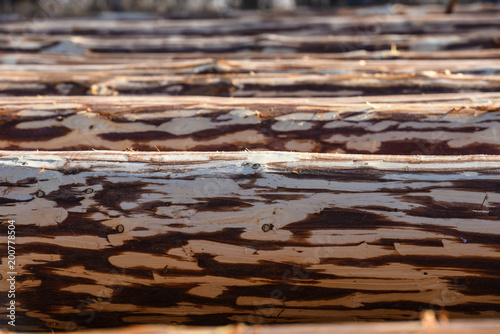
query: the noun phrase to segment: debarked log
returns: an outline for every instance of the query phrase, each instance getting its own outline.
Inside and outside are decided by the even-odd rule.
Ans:
[[[69,37],[65,35],[53,35],[45,36],[10,34],[0,35],[0,51],[5,52],[19,51],[24,52],[57,52],[69,48],[67,52],[74,52],[81,54],[87,51],[107,53],[111,52],[130,53],[139,53],[160,52],[164,53],[191,52],[217,53],[226,52],[301,53],[316,53],[347,52],[359,50],[373,51],[390,50],[394,46],[401,50],[428,52],[452,50],[481,49],[493,49],[498,47],[499,42],[496,28],[489,30],[474,30],[457,35],[443,34],[424,34],[420,35],[406,34],[404,30],[397,34],[377,35],[335,35],[291,36],[275,34],[261,34],[253,36],[240,36],[236,35],[222,36],[193,36],[173,35],[165,37],[161,36],[143,36],[139,39],[133,36],[81,36]]]
[[[72,64],[77,65],[110,65],[115,66],[146,64],[148,73],[153,74],[156,69],[181,69],[190,65],[201,66],[205,64],[223,60],[228,62],[231,69],[237,68],[234,62],[247,63],[254,62],[255,66],[247,71],[264,70],[271,70],[288,65],[309,69],[308,65],[312,63],[333,67],[327,63],[337,60],[363,60],[372,65],[371,60],[375,61],[386,60],[414,60],[405,64],[401,62],[398,64],[402,67],[406,65],[411,68],[421,61],[427,60],[427,67],[434,71],[437,67],[442,70],[448,69],[453,72],[470,71],[473,66],[463,66],[465,62],[476,63],[479,73],[484,73],[491,67],[490,74],[498,72],[498,59],[500,55],[500,49],[436,51],[430,52],[414,52],[399,50],[395,52],[389,49],[381,51],[371,51],[361,50],[356,52],[336,53],[293,53],[289,54],[277,53],[177,53],[145,53],[131,54],[87,52],[83,55],[52,53],[28,53],[19,51],[15,53],[0,52],[0,65],[27,65],[40,64],[51,65],[51,67],[45,67],[45,71],[56,65]],[[240,73],[246,70],[244,65],[239,67]],[[71,67],[71,70],[76,70],[81,67]],[[484,63],[476,62],[480,58]],[[446,67],[442,61],[447,60]],[[343,68],[350,66],[342,64]],[[272,60],[279,60],[278,64]]]
[[[220,54],[216,56],[208,54],[200,55],[195,59],[186,59],[179,55],[163,55],[162,59],[150,58],[144,55],[142,59],[128,55],[113,56],[100,54],[98,59],[94,56],[76,57],[39,54],[33,55],[25,54],[0,57],[0,79],[4,82],[8,79],[31,79],[35,76],[69,81],[85,77],[87,81],[109,80],[116,76],[132,76],[136,81],[136,77],[173,75],[218,74],[273,74],[281,77],[285,74],[296,74],[300,82],[300,75],[309,74],[342,74],[346,75],[365,74],[367,78],[373,75],[386,76],[406,74],[434,76],[451,80],[456,75],[465,76],[470,79],[481,76],[485,79],[492,80],[491,75],[500,75],[500,59],[488,59],[490,52],[482,52],[483,59],[394,59],[388,57],[400,54],[388,51],[386,56],[390,59],[373,59],[357,60],[337,59],[313,55],[294,54],[284,57],[280,55],[270,58],[254,56],[249,59],[240,59],[232,54]],[[495,54],[500,58],[500,50]],[[15,60],[15,66],[11,65]]]
[[[209,153],[67,152],[4,152],[0,153],[0,232],[5,236],[9,219],[16,228],[17,307],[19,330],[99,328],[141,323],[223,324],[233,322],[261,323],[274,322],[325,322],[355,320],[415,319],[422,309],[446,310],[451,318],[484,318],[500,316],[500,157],[483,155],[461,156],[391,156],[264,152]],[[6,244],[1,243],[2,265],[6,260]],[[2,293],[6,292],[8,285],[5,278],[0,281]]]
[[[498,6],[462,6],[460,11],[451,16],[445,15],[441,12],[432,11],[423,6],[405,6],[401,5],[383,8],[375,7],[336,11],[329,10],[315,11],[306,11],[274,13],[241,11],[232,13],[223,19],[218,16],[203,18],[192,15],[174,19],[156,17],[152,15],[132,20],[116,15],[112,17],[61,18],[50,20],[38,20],[35,25],[31,20],[4,22],[0,27],[0,34],[28,35],[93,36],[111,35],[117,37],[131,37],[178,36],[186,37],[197,36],[252,36],[278,32],[284,35],[312,36],[347,35],[345,36],[362,35],[367,39],[371,36],[381,34],[399,34],[403,32],[414,35],[427,34],[431,35],[444,34],[457,34],[473,31],[495,30],[500,28],[498,17]]]
[[[12,150],[89,150],[93,149],[159,151],[241,151],[245,149],[330,153],[414,154],[427,155],[464,154],[500,154],[500,93],[475,93],[471,94],[451,94],[323,99],[282,99],[183,97],[150,97],[146,100],[141,97],[61,97],[5,98],[0,103],[0,148]],[[470,98],[469,102],[463,102],[465,97]]]
[[[269,66],[271,71],[266,71],[264,63],[261,70],[252,71],[261,65],[257,63],[236,64],[224,61],[184,64],[179,64],[180,68],[162,68],[162,62],[155,64],[145,64],[136,68],[112,66],[43,66],[10,66],[0,67],[0,96],[59,95],[165,95],[172,96],[183,95],[249,97],[316,97],[363,96],[409,94],[494,92],[500,90],[499,61],[484,61],[468,62],[456,61],[456,65],[445,68],[446,63],[425,66],[427,62],[416,62],[415,66],[408,63],[404,71],[405,64],[400,62],[383,61],[368,65],[366,61],[353,63],[330,62],[314,67],[315,61],[305,62],[302,66],[311,68],[303,73],[295,73],[302,70],[297,66],[283,63],[281,69],[273,72],[272,68],[280,68],[276,66]],[[169,73],[173,72],[185,72],[182,74]],[[433,67],[440,68],[436,72]]]
[[[14,71],[0,71],[1,90],[0,96],[67,95],[160,95],[175,96],[184,95],[235,97],[311,97],[366,96],[408,94],[461,93],[494,92],[500,90],[500,75],[492,75],[453,73],[445,70],[441,72],[431,71],[423,71],[415,73],[358,73],[319,74],[275,73],[222,73],[173,75],[163,74],[153,66],[145,69],[143,74],[118,76],[112,73],[95,72],[91,73],[69,73],[55,69],[48,73],[36,71],[21,72],[22,67]],[[199,68],[211,71],[218,64],[203,64]],[[485,71],[495,71],[493,67]]]

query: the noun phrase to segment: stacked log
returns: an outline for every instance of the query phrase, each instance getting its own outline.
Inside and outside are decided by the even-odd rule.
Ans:
[[[16,330],[30,331],[108,328],[134,324],[224,325],[231,323],[325,323],[346,321],[416,320],[422,310],[437,310],[453,320],[498,318],[500,314],[500,238],[500,93],[497,7],[487,6],[458,7],[453,15],[444,15],[442,8],[397,6],[381,12],[379,8],[296,14],[234,13],[226,18],[173,18],[58,20],[2,23],[0,67],[0,230],[3,236],[15,229],[15,264],[10,269],[8,240],[2,236],[0,290],[7,294],[12,287],[9,273],[15,273]],[[6,319],[10,312],[2,299],[1,317]],[[411,322],[406,329],[424,330]]]
[[[265,150],[329,153],[404,154],[432,155],[455,154],[500,154],[500,93],[475,94],[438,94],[422,96],[402,95],[404,96],[304,99],[263,98],[175,97],[150,97],[145,100],[141,97],[69,97],[5,98],[0,103],[1,121],[0,146],[13,150],[124,150],[128,148],[143,151],[218,151]]]

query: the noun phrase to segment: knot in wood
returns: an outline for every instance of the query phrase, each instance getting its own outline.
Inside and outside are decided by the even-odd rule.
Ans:
[[[262,230],[265,232],[267,232],[271,230],[272,230],[273,226],[272,224],[263,224],[262,226]]]

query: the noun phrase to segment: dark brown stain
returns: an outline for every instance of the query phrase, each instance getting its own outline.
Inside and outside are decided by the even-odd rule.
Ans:
[[[101,181],[103,189],[95,193],[94,199],[102,205],[108,208],[122,212],[125,215],[127,215],[127,210],[122,209],[120,205],[123,202],[134,203],[144,194],[149,193],[144,188],[148,186],[148,183],[140,181],[132,182],[126,182],[114,183],[102,180]]]
[[[114,229],[103,224],[102,221],[98,221],[90,217],[95,210],[90,210],[86,213],[68,212],[68,217],[61,222],[54,222],[55,225],[45,226],[38,226],[33,224],[29,225],[22,225],[17,227],[18,234],[25,236],[36,236],[43,235],[54,238],[58,236],[80,236],[89,235],[103,238],[107,238],[108,235],[117,233]]]
[[[342,258],[344,259],[330,258],[322,258],[320,262],[323,264],[334,264],[344,266],[350,266],[364,268],[373,268],[382,266],[391,263],[398,263],[410,265],[423,270],[429,270],[429,268],[452,268],[461,269],[473,274],[477,274],[483,276],[489,276],[498,277],[500,273],[500,269],[495,264],[499,260],[494,258],[478,257],[469,257],[463,256],[459,257],[439,255],[433,256],[402,255],[396,254],[387,256],[373,257],[365,260]],[[437,247],[436,252],[439,252]]]
[[[388,172],[359,165],[354,169],[297,168],[293,171],[284,163],[238,165],[243,173],[231,177],[243,190],[256,189],[255,196],[250,198],[203,196],[188,204],[174,202],[198,213],[230,212],[300,200],[316,193],[339,196],[350,190],[307,189],[307,180],[376,183],[380,195],[393,196],[394,202],[352,207],[330,206],[299,221],[287,225],[250,218],[242,224],[228,224],[212,232],[202,231],[198,222],[156,215],[156,208],[172,206],[168,176],[158,172],[137,173],[135,182],[118,182],[119,173],[95,174],[93,168],[64,167],[57,170],[63,174],[85,176],[85,183],[64,184],[53,191],[35,185],[41,180],[31,177],[13,183],[1,179],[0,190],[14,190],[22,195],[11,200],[7,194],[0,198],[0,206],[7,210],[26,202],[69,211],[67,218],[47,226],[20,224],[15,228],[19,236],[38,240],[19,244],[16,250],[20,257],[36,254],[54,255],[55,260],[34,262],[24,266],[17,282],[24,283],[18,297],[19,304],[27,306],[16,313],[20,324],[47,331],[66,322],[89,328],[105,328],[126,326],[125,318],[138,315],[133,311],[155,306],[159,311],[145,314],[151,323],[182,323],[190,325],[223,325],[237,321],[249,323],[270,322],[329,322],[339,320],[414,320],[423,309],[445,310],[463,317],[482,317],[500,312],[500,306],[495,300],[500,293],[500,271],[497,258],[490,255],[500,248],[500,237],[493,231],[461,231],[459,226],[445,226],[443,219],[478,219],[492,226],[500,217],[500,204],[492,201],[469,203],[468,199],[437,201],[431,196],[433,191],[444,189],[485,196],[499,193],[498,168],[475,170],[483,179],[472,177],[443,182],[430,180],[415,190],[413,180],[388,179]],[[342,126],[327,129],[325,121],[311,121],[312,127],[306,131],[273,131],[277,116],[304,111],[304,104],[242,103],[242,108],[258,112],[259,124],[224,125],[218,118],[237,106],[217,102],[203,117],[212,122],[213,128],[178,137],[163,131],[139,131],[141,124],[160,126],[174,118],[166,116],[169,111],[200,108],[200,101],[135,106],[120,102],[82,103],[80,99],[72,99],[79,107],[59,110],[47,117],[23,117],[15,115],[21,110],[41,110],[26,101],[20,101],[19,110],[4,110],[0,114],[0,138],[11,142],[2,149],[19,150],[24,148],[44,150],[44,141],[58,139],[62,142],[57,150],[110,149],[102,141],[112,141],[112,149],[120,148],[120,142],[131,140],[135,149],[146,151],[172,151],[171,140],[193,139],[199,143],[188,148],[193,151],[289,150],[291,140],[314,140],[314,152],[439,155],[452,154],[500,154],[500,145],[479,139],[460,147],[451,147],[446,139],[434,140],[432,134],[439,132],[470,135],[498,128],[498,110],[490,110],[487,118],[476,117],[473,106],[464,111],[454,103],[447,117],[429,117],[429,112],[416,113],[410,108],[376,114],[375,119],[355,120],[371,111],[346,111],[337,116]],[[130,29],[124,21],[109,29],[106,34],[127,41],[140,35],[145,38],[180,35],[186,37],[226,35],[255,37],[226,43],[161,45],[107,45],[105,40],[94,39],[86,54],[95,65],[112,52],[137,53],[154,52],[178,59],[174,52],[203,51],[197,58],[223,60],[227,55],[219,52],[247,52],[230,56],[239,59],[272,60],[277,56],[249,52],[267,51],[269,43],[290,52],[321,53],[330,60],[328,53],[362,50],[387,51],[391,49],[390,40],[382,34],[400,34],[399,55],[388,55],[386,59],[427,59],[431,65],[432,53],[424,56],[406,53],[415,39],[438,35],[450,29],[462,34],[459,40],[436,45],[440,50],[474,49],[474,54],[459,57],[474,57],[478,62],[490,56],[479,49],[498,47],[498,41],[484,31],[500,27],[497,21],[477,22],[447,20],[424,26],[418,23],[402,26],[397,22],[388,22],[378,27],[368,27],[361,22],[342,22],[334,25],[301,21],[298,13],[264,15],[244,26],[228,26],[215,15],[201,14],[197,18],[213,18],[208,26],[182,25],[183,14],[166,16],[178,20],[175,29]],[[390,72],[377,87],[322,80],[298,81],[280,86],[259,78],[272,71],[258,68],[255,84],[241,85],[232,80],[245,66],[219,66],[211,60],[206,64],[176,69],[179,81],[166,85],[158,83],[145,90],[140,81],[117,91],[122,95],[148,95],[257,96],[264,92],[272,97],[302,96],[305,89],[309,97],[324,95],[364,95],[456,93],[458,101],[463,93],[495,90],[491,85],[466,88],[449,77],[451,84],[440,86],[430,79],[422,86],[417,75],[400,84]],[[302,256],[323,246],[348,247],[365,245],[385,249],[389,255],[359,259],[326,254],[318,259],[321,265],[344,266],[347,273],[352,267],[382,270],[389,264],[407,265],[421,275],[421,281],[439,279],[449,291],[478,298],[473,302],[441,306],[430,300],[419,302],[411,301],[429,294],[420,281],[402,291],[391,285],[401,277],[388,278],[380,290],[356,284],[350,288],[330,288],[321,285],[323,280],[344,280],[345,275],[338,276],[298,265]],[[188,254],[197,270],[177,268],[150,268],[146,260],[141,266],[125,269],[113,266],[109,258],[133,252],[148,255],[172,257],[168,251],[201,241],[249,249],[245,263],[226,263],[206,249]],[[116,125],[126,125],[129,132],[99,133],[95,145],[64,143],[65,136],[75,134],[59,122],[87,108]],[[64,79],[42,82],[26,81],[26,88],[7,85],[1,93],[5,96],[64,95],[86,95],[89,89],[89,83]],[[99,25],[62,29],[48,25],[25,38],[25,51],[30,41],[41,44],[27,50],[34,55],[71,35],[96,36],[104,32]],[[261,284],[252,286],[228,285],[215,299],[188,293],[199,283],[164,284],[154,280],[157,276],[205,281],[208,276],[216,284],[222,279],[231,278]],[[415,131],[429,138],[410,140],[396,138],[379,142],[373,153],[363,148],[348,147],[349,141],[327,142],[333,134],[377,140],[389,131]],[[372,36],[343,43],[338,40],[270,39],[261,33],[310,32],[317,35]],[[373,233],[369,241],[313,244],[308,238],[316,231],[337,236],[362,231]],[[446,241],[482,247],[490,256],[443,256]],[[64,289],[80,284],[104,286],[113,290],[110,298],[101,298],[82,292],[69,292]],[[309,69],[298,63],[301,73],[321,74],[337,71],[355,74],[388,72],[353,68],[318,69],[313,62]],[[365,302],[357,306],[335,305],[338,300],[360,292],[376,297],[377,302]],[[54,244],[58,237],[95,237],[97,249],[76,243],[69,246]],[[271,239],[276,227],[293,233],[289,240],[250,240],[242,237],[252,231]],[[403,234],[386,239],[380,229],[405,229],[427,233],[425,239],[411,239]],[[166,309],[187,304],[208,309],[206,314],[170,314]],[[466,171],[408,171],[393,172],[398,176],[451,175],[455,177]],[[266,252],[295,248],[288,260],[264,261],[258,259]],[[271,183],[258,187],[255,182],[269,176],[304,182],[304,187],[290,183],[277,187]],[[400,255],[396,244],[435,250],[435,255]],[[133,236],[145,234],[152,217],[163,220],[166,231],[150,236]],[[237,300],[241,297],[273,299],[279,305],[238,305]],[[182,172],[175,163],[142,163],[149,170]],[[145,202],[149,184],[162,179],[161,198]],[[286,315],[285,307],[296,312],[326,310],[327,316],[315,315],[308,319]],[[18,129],[20,123],[53,120],[54,126],[26,130]],[[265,138],[254,145],[237,133],[253,129]],[[495,69],[479,67],[459,72],[480,77],[495,74]],[[308,105],[311,116],[332,111],[332,105]],[[143,219],[134,227],[112,219],[136,215]],[[381,131],[369,131],[367,125],[376,125],[387,119],[396,123]],[[207,142],[230,134],[238,139],[215,146]],[[118,233],[130,237],[121,245],[111,245],[110,236]],[[298,73],[295,65],[281,68],[279,75]],[[82,63],[86,61],[57,56],[54,62]],[[146,120],[130,121],[132,114],[155,114]],[[77,271],[76,277],[63,275],[74,267],[85,269],[88,273]],[[302,307],[288,307],[287,301],[308,302]],[[121,208],[121,203],[138,203],[137,207],[129,210]],[[281,59],[297,61],[302,55],[282,55]],[[21,57],[18,61],[26,64],[39,60]],[[7,225],[0,221],[0,234],[6,235]],[[332,300],[331,304],[315,306],[317,300]],[[313,15],[328,17],[335,13],[323,11]],[[243,14],[233,13],[229,19],[233,23]],[[440,275],[454,271],[461,272],[458,277]],[[111,278],[104,283],[92,272]],[[385,295],[398,296],[395,301],[384,301]],[[43,47],[45,35],[55,38]],[[180,180],[194,180],[197,176],[181,176]],[[168,75],[175,71],[166,67],[161,74]],[[134,277],[147,283],[130,284]],[[6,244],[0,244],[0,253],[6,254]],[[101,301],[108,304],[106,312],[99,307]],[[350,277],[355,283],[368,277]],[[30,285],[30,280],[41,282],[39,287]],[[167,90],[174,86],[181,89],[176,93]],[[33,170],[18,168],[19,174]],[[361,93],[340,93],[352,89]],[[95,219],[97,213],[104,215],[103,219]],[[408,217],[420,223],[407,223]],[[73,311],[63,314],[62,307]],[[150,144],[160,140],[158,148]],[[228,308],[219,313],[218,306]],[[132,157],[129,163],[140,162]],[[360,57],[381,56],[366,54]]]
[[[62,185],[55,191],[50,192],[45,198],[53,201],[58,205],[56,206],[61,208],[68,209],[77,206],[79,206],[81,201],[85,198],[85,194],[81,192],[82,191],[74,188],[79,187],[83,184],[70,184],[68,185]]]
[[[33,142],[48,141],[55,138],[62,137],[70,133],[71,129],[63,126],[59,126],[43,127],[28,129],[22,129],[16,128],[16,125],[20,123],[19,121],[12,121],[6,123],[0,124],[0,140],[4,140],[14,142],[18,142],[22,141],[27,142]]]
[[[433,218],[479,218],[479,217],[483,218],[489,215],[486,213],[476,212],[483,209],[480,203],[463,203],[453,201],[447,202],[440,202],[436,201],[430,196],[425,196],[403,195],[404,200],[411,203],[418,203],[420,206],[411,209],[405,210],[406,214],[414,216]]]
[[[121,141],[130,140],[138,142],[158,140],[165,140],[177,138],[181,138],[181,136],[172,135],[166,132],[160,131],[146,131],[142,132],[133,132],[103,133],[98,135],[101,139],[105,140],[114,141]]]
[[[202,200],[201,203],[197,204],[189,205],[189,207],[198,211],[198,212],[207,211],[215,212],[228,211],[240,211],[246,208],[252,207],[253,205],[244,201],[233,198],[217,197],[211,197]]]
[[[307,239],[312,235],[312,231],[321,230],[341,230],[370,229],[374,230],[385,227],[392,227],[405,224],[385,219],[385,218],[369,212],[353,210],[345,210],[341,208],[331,208],[322,210],[319,214],[309,214],[305,220],[289,224],[281,228],[282,229],[292,232],[295,238],[302,239]]]

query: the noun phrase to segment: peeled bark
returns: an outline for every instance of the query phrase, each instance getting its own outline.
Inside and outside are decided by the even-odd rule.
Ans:
[[[179,36],[142,38],[138,40],[134,38],[96,37],[87,37],[69,38],[65,36],[50,36],[42,38],[25,35],[13,35],[3,39],[0,51],[10,51],[39,52],[45,49],[49,52],[62,52],[57,49],[52,51],[50,48],[69,41],[84,50],[77,53],[82,53],[86,50],[105,53],[110,52],[130,53],[157,52],[167,53],[178,52],[200,52],[211,53],[234,52],[255,52],[272,53],[285,52],[324,53],[347,52],[359,50],[375,51],[390,50],[393,45],[397,45],[398,49],[425,52],[459,49],[489,49],[498,47],[497,30],[486,30],[463,33],[459,37],[446,34],[440,35],[365,35],[296,36],[274,35],[269,34],[252,36],[206,36],[183,38]]]
[[[470,70],[471,65],[478,67],[481,73],[481,61],[493,67],[493,73],[497,73],[498,59],[500,55],[500,49],[486,49],[484,50],[464,50],[421,52],[398,50],[394,53],[390,50],[372,51],[361,50],[357,52],[337,53],[299,53],[283,54],[247,53],[147,53],[131,54],[87,52],[83,55],[17,52],[13,54],[6,52],[0,53],[0,65],[29,65],[38,64],[52,65],[48,67],[42,67],[40,71],[49,71],[57,65],[98,65],[102,66],[99,70],[106,71],[110,69],[123,68],[123,65],[127,66],[145,67],[149,70],[160,69],[178,69],[187,68],[186,73],[193,73],[194,66],[205,65],[223,61],[225,66],[218,69],[228,68],[233,69],[239,64],[244,64],[253,61],[260,65],[250,70],[261,71],[273,65],[273,70],[287,68],[283,65],[293,66],[298,69],[310,69],[322,65],[333,66],[337,60],[357,60],[359,65],[363,66],[358,60],[367,60],[366,66],[373,65],[372,61],[387,61],[380,65],[391,65],[390,60],[412,60],[412,62],[401,63],[394,62],[392,66],[396,66],[397,72],[420,63],[426,64],[426,70],[444,70],[461,71],[463,65],[466,70]],[[354,63],[336,63],[342,65],[341,69],[345,69],[346,66],[351,67]],[[68,70],[77,71],[79,67],[71,66]],[[1,70],[10,69],[5,66]],[[261,66],[263,61],[266,66]]]
[[[500,129],[500,95],[496,93],[481,94],[371,97],[324,99],[239,99],[196,97],[98,97],[5,98],[0,103],[0,148],[15,150],[124,150],[128,148],[144,151],[212,151],[279,150],[303,152],[442,155],[447,154],[500,154],[500,142],[498,136]],[[463,97],[471,98],[467,103]]]
[[[226,18],[203,19],[199,17],[104,19],[18,21],[0,23],[0,217],[0,235],[4,236],[15,226],[16,263],[9,264],[7,243],[0,242],[0,259],[16,275],[16,331],[37,331],[119,327],[134,324],[220,325],[238,322],[253,324],[352,321],[415,320],[424,309],[445,310],[452,324],[406,322],[363,327],[371,332],[461,333],[472,327],[452,321],[459,318],[487,319],[500,317],[500,139],[499,17],[493,6],[459,7],[454,15],[444,15],[442,7],[392,7],[295,14],[229,13]],[[307,327],[263,327],[254,330],[266,332],[308,332]],[[498,323],[476,323],[477,333],[498,333]],[[6,270],[1,272],[0,291],[4,297],[11,286]],[[315,328],[347,333],[364,329],[347,326]],[[6,300],[1,299],[0,317],[7,319]],[[157,332],[157,326],[131,330]]]
[[[125,15],[105,16],[98,18],[59,18],[55,19],[41,18],[35,21],[6,22],[0,26],[0,32],[21,35],[25,34],[43,36],[47,35],[70,36],[97,36],[108,35],[116,37],[138,36],[142,39],[156,36],[209,37],[216,35],[234,37],[257,36],[271,34],[294,36],[323,36],[334,35],[357,36],[367,39],[376,35],[404,34],[411,35],[450,35],[478,31],[500,29],[498,18],[498,7],[486,4],[478,4],[459,6],[453,16],[443,14],[443,6],[405,6],[397,3],[397,5],[334,10],[282,12],[281,13],[265,12],[232,11],[222,18],[216,14],[210,17],[196,17],[196,15],[184,15],[184,17],[158,16],[153,14],[140,16],[132,20]],[[191,24],[195,19],[197,24]]]
[[[2,219],[1,232],[6,233],[8,219],[14,220],[16,225],[18,330],[62,329],[115,327],[133,323],[223,324],[236,321],[254,323],[279,322],[329,322],[337,320],[407,320],[417,317],[421,308],[446,309],[451,318],[499,317],[499,262],[500,156],[389,156],[264,152],[216,153],[59,152],[0,152]],[[1,285],[3,292],[8,287],[4,278]],[[3,244],[0,251],[7,254]]]
[[[298,74],[294,73],[256,73],[251,70],[246,73],[225,73],[224,65],[216,62],[201,64],[193,68],[191,74],[169,74],[161,68],[151,65],[142,67],[137,74],[131,73],[125,69],[123,74],[111,72],[107,74],[105,69],[97,71],[91,68],[84,68],[76,73],[66,68],[45,70],[25,70],[16,67],[15,72],[0,72],[2,87],[1,96],[53,95],[166,95],[171,96],[184,95],[236,97],[320,97],[392,95],[401,94],[468,93],[488,92],[500,90],[500,76],[494,75],[453,73],[448,69],[439,72],[421,69],[417,72],[402,71],[402,73],[386,72],[374,69],[362,72],[360,68],[349,71],[343,69],[342,64],[335,64],[325,73]],[[497,63],[485,71],[495,71]],[[480,67],[478,62],[475,67]]]

